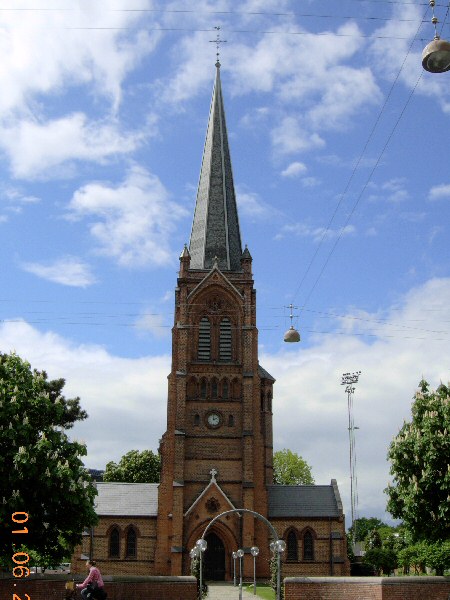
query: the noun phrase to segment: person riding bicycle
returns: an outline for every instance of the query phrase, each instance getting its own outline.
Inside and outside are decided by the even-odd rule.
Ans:
[[[97,598],[100,600],[104,599],[106,595],[104,591],[104,583],[100,571],[96,566],[96,562],[93,560],[88,560],[85,566],[89,569],[89,573],[85,580],[81,584],[77,584],[76,588],[81,589],[81,595],[84,600],[90,600],[93,598]]]

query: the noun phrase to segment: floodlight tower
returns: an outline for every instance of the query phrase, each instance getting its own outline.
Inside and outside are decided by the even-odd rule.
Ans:
[[[351,373],[344,373],[342,376],[341,385],[345,385],[345,392],[347,393],[348,407],[348,421],[349,443],[350,484],[351,500],[351,524],[353,535],[353,546],[356,540],[356,526],[358,503],[357,476],[356,469],[356,455],[355,430],[360,428],[355,426],[353,412],[353,397],[355,390],[355,384],[358,382],[361,371]]]

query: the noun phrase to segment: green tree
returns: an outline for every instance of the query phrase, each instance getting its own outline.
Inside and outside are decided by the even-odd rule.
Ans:
[[[381,536],[378,529],[374,529],[370,530],[366,537],[365,542],[365,546],[366,550],[369,550],[377,548],[381,548],[383,545]]]
[[[423,558],[420,544],[410,544],[398,551],[398,562],[401,567],[403,567],[404,574],[409,574],[411,568],[413,566],[415,574],[419,574],[420,571],[423,570]]]
[[[436,575],[444,575],[444,570],[450,568],[450,540],[447,541],[430,543],[424,542],[420,545],[421,549],[421,557],[426,566],[436,571]]]
[[[364,541],[368,535],[369,531],[376,530],[387,525],[379,519],[374,517],[368,518],[362,517],[355,520],[352,525],[349,529],[350,539],[353,539],[353,532],[355,532],[355,541]]]
[[[114,461],[107,463],[103,477],[103,481],[108,482],[145,483],[152,483],[159,482],[160,478],[160,459],[159,455],[150,450],[145,450],[141,451],[135,450],[131,450],[122,457],[117,465]]]
[[[373,567],[377,575],[382,574],[390,574],[397,566],[397,558],[396,553],[392,550],[382,548],[378,547],[374,547],[366,552],[363,558],[364,563]]]
[[[0,559],[6,564],[11,563],[11,556],[20,548],[27,548],[47,564],[57,563],[72,552],[74,546],[81,542],[82,529],[96,523],[97,519],[94,509],[95,488],[80,458],[87,454],[85,445],[69,440],[64,430],[71,427],[78,420],[85,419],[88,415],[79,407],[79,398],[68,400],[62,395],[64,379],[49,381],[46,373],[31,369],[30,364],[14,354],[0,354]],[[12,532],[23,530],[22,534]]]
[[[449,388],[441,384],[436,391],[430,390],[428,382],[422,380],[415,395],[412,407],[412,421],[405,423],[389,447],[388,457],[391,462],[390,472],[393,477],[393,483],[385,490],[388,495],[387,510],[396,518],[401,518],[416,539],[432,541],[444,540],[450,538],[450,473],[448,467],[448,458],[450,454],[450,405]]]
[[[311,468],[308,464],[302,457],[288,449],[284,449],[274,453],[273,459],[274,473],[274,483],[282,485],[314,484],[314,479],[312,475]]]

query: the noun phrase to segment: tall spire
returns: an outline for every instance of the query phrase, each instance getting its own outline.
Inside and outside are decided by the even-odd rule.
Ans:
[[[242,248],[232,171],[220,77],[220,62],[216,61],[216,76],[211,105],[198,189],[189,249],[191,256],[190,269],[211,269],[216,256],[220,270],[241,271]]]

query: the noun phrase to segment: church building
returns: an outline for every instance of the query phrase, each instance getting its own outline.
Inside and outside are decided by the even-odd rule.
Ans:
[[[252,272],[252,257],[248,248],[242,246],[220,76],[220,65],[217,61],[215,79],[190,242],[181,252],[179,276],[175,290],[175,310],[172,334],[172,366],[168,381],[167,427],[160,444],[162,466],[160,484],[98,483],[97,512],[101,520],[94,529],[85,532],[82,546],[77,548],[72,563],[73,572],[84,572],[84,557],[91,556],[98,561],[104,574],[181,575],[190,573],[190,552],[212,519],[223,512],[241,508],[253,511],[268,519],[288,547],[283,555],[283,575],[345,575],[349,573],[346,547],[344,515],[337,484],[287,486],[273,485],[273,451],[272,410],[276,410],[274,379],[258,362],[258,332],[256,324],[256,295]],[[215,522],[205,537],[208,545],[204,558],[206,579],[229,580],[233,578],[232,551],[244,549],[244,577],[253,577],[253,559],[249,549],[256,545],[260,551],[256,563],[257,578],[269,578],[270,532],[266,523],[248,513],[231,513]]]

